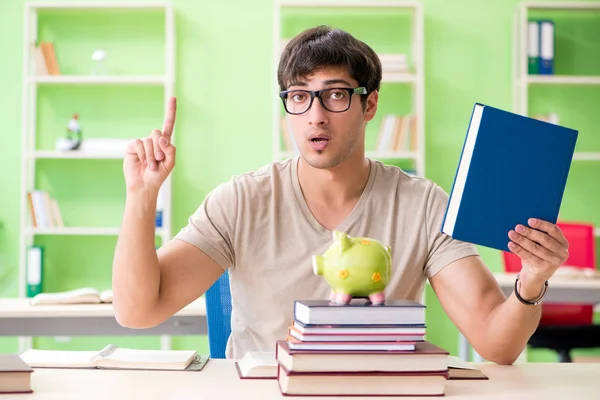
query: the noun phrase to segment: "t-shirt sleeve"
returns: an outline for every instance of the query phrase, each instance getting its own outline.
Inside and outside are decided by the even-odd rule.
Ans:
[[[470,256],[479,254],[475,245],[463,241],[457,240],[441,232],[441,229],[449,196],[442,188],[434,183],[428,195],[426,206],[426,216],[428,247],[428,254],[424,272],[429,279],[436,274],[449,264],[459,259]]]
[[[231,180],[218,186],[210,192],[194,213],[190,216],[186,225],[175,235],[175,239],[182,240],[195,246],[204,252],[224,269],[235,265],[235,254],[233,245],[234,239],[234,223],[237,211],[237,200],[234,180]]]

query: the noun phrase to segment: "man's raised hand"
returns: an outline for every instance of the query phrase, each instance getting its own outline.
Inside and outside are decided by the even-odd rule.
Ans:
[[[149,190],[158,192],[161,186],[173,169],[175,165],[175,160],[176,150],[171,141],[174,126],[176,117],[176,98],[172,97],[169,100],[165,119],[162,130],[154,129],[149,136],[141,139],[137,139],[129,143],[126,150],[123,167],[127,191]]]

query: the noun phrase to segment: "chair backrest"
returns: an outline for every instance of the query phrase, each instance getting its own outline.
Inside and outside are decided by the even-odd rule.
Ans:
[[[562,231],[569,244],[569,257],[563,265],[563,267],[585,268],[596,269],[596,263],[594,225],[586,223],[562,222],[558,222],[557,225]],[[593,304],[567,304],[551,303],[545,302],[542,306],[542,317],[539,325],[583,325],[592,324],[593,320]],[[517,255],[507,252],[503,252],[504,268],[506,272],[519,272],[522,268],[520,259]]]
[[[231,312],[232,308],[229,279],[229,274],[226,270],[213,285],[207,290],[205,294],[207,325],[210,355],[211,358],[225,358],[225,353],[227,342],[231,332]]]

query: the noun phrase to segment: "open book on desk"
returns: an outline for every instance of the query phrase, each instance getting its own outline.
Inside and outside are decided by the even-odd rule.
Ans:
[[[52,350],[29,349],[21,354],[21,358],[32,368],[75,368],[120,369],[198,371],[202,369],[208,360],[207,356],[199,356],[195,350],[153,350],[121,348],[115,345],[111,344],[100,351]]]
[[[67,291],[60,292],[40,293],[31,298],[30,303],[32,305],[68,304],[87,304],[112,303],[113,292],[111,288],[103,291],[99,291],[93,288],[85,287]]]

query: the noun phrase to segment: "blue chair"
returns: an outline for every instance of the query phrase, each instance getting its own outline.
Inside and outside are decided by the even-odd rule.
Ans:
[[[225,358],[225,353],[227,342],[231,332],[231,315],[232,307],[229,282],[229,274],[226,270],[213,285],[206,291],[205,295],[207,327],[210,355],[211,358]]]

